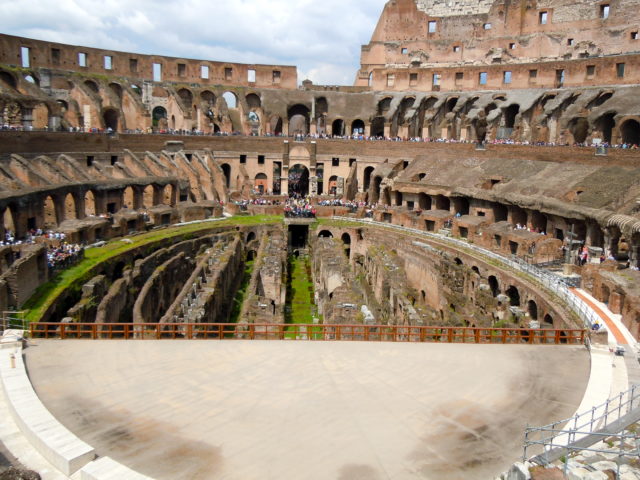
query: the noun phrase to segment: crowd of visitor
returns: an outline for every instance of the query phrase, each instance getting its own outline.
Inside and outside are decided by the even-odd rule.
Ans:
[[[317,212],[315,206],[311,204],[310,199],[296,195],[289,198],[286,202],[284,208],[284,216],[287,218],[315,218]]]

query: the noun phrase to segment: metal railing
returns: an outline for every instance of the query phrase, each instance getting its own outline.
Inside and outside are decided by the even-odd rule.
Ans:
[[[32,322],[30,326],[30,338],[87,339],[120,339],[124,340],[167,339],[270,340],[348,341],[412,342],[445,343],[505,344],[523,344],[580,345],[585,341],[586,330],[572,329],[480,328],[476,327],[375,325],[296,324],[188,323],[109,323],[105,324],[87,323],[44,323]]]
[[[594,323],[601,323],[600,317],[583,301],[569,290],[568,286],[560,277],[528,263],[516,257],[508,258],[489,250],[463,240],[417,229],[400,226],[394,224],[354,218],[334,216],[333,219],[383,227],[429,238],[439,242],[466,249],[471,250],[483,256],[499,262],[510,268],[524,273],[534,278],[550,291],[564,301],[580,318],[586,328],[591,329]]]
[[[630,389],[583,413],[573,417],[542,426],[526,428],[523,450],[523,461],[528,459],[528,453],[532,448],[543,449],[543,452],[532,459],[535,463],[547,464],[564,456],[565,474],[568,464],[568,458],[570,454],[580,451],[591,451],[605,453],[614,453],[620,457],[627,456],[636,457],[640,455],[640,442],[635,450],[623,447],[628,439],[640,439],[637,432],[624,433],[625,428],[631,423],[637,422],[640,418],[640,385],[634,385]],[[593,444],[610,437],[617,437],[620,441],[619,447],[613,451],[611,447],[607,449],[594,447],[590,448]]]
[[[25,311],[3,311],[0,320],[0,332],[10,329],[27,330],[27,323],[24,317]]]

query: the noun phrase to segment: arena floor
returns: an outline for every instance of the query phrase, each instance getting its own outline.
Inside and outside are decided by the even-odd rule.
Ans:
[[[321,479],[359,480],[406,479],[491,479],[520,457],[524,425],[540,424],[571,416],[581,401],[589,376],[589,355],[583,347],[538,346],[248,341],[78,341],[38,340],[25,351],[29,375],[41,400],[64,425],[103,454],[159,480],[192,479],[274,480]]]

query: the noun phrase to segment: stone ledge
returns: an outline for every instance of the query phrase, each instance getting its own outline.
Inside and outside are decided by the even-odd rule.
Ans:
[[[109,457],[103,457],[91,462],[82,468],[80,480],[152,480],[152,478],[141,474],[115,461]]]
[[[69,476],[95,458],[95,453],[93,448],[78,438],[56,420],[40,401],[35,392],[27,375],[22,355],[22,346],[20,342],[16,342],[13,349],[7,348],[0,349],[0,377],[6,402],[13,418],[21,431],[37,451],[56,468],[65,475]],[[15,368],[11,368],[11,354],[14,355]]]

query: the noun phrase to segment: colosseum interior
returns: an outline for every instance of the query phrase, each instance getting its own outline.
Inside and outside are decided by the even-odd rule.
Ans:
[[[624,390],[640,380],[636,351],[640,333],[640,77],[638,0],[388,0],[351,86],[326,86],[298,80],[295,66],[239,64],[102,50],[0,34],[0,309],[6,317],[31,323],[25,358],[31,380],[41,401],[68,429],[106,455],[152,478],[345,478],[493,478],[519,458],[524,428],[572,416],[583,398],[598,346],[608,349],[606,329],[589,321],[539,275],[591,296],[627,329],[626,346]],[[256,383],[256,399],[271,396],[270,382],[305,390],[306,408],[291,415],[310,419],[310,429],[337,410],[334,429],[311,436],[290,425],[282,406],[295,401],[278,395],[279,410],[261,404],[279,423],[274,428],[239,398],[235,423],[183,407],[180,398],[206,412],[233,409],[236,392]],[[210,338],[244,340],[380,340],[351,348],[363,356],[350,360],[315,349],[326,342],[268,342],[254,361],[241,342],[199,342],[190,357],[176,342],[160,342],[187,370],[175,371],[152,341],[123,353],[117,343],[74,339]],[[361,391],[347,408],[312,386],[287,380],[296,375],[324,385],[311,365],[260,383],[260,376],[296,359],[354,375],[353,384],[341,377],[328,387],[344,393],[356,383]],[[409,348],[422,343],[519,343],[524,345],[461,346],[424,355]],[[371,394],[391,413],[394,402],[408,409],[407,417],[368,417]],[[207,376],[193,365],[217,365],[223,357],[236,366],[233,377]],[[386,387],[365,396],[369,383],[356,378],[368,362],[367,378],[386,378]],[[362,425],[377,424],[381,433],[349,437],[353,418]],[[402,401],[401,395],[434,398],[427,413]],[[197,401],[213,394],[203,386],[229,382],[215,404]],[[415,389],[428,366],[430,386],[415,390],[393,382],[402,376]],[[268,463],[291,452],[297,457],[288,467]],[[374,445],[361,460],[355,441]],[[155,385],[165,368],[170,379],[160,392]],[[130,405],[131,411],[115,409],[117,398]],[[181,418],[177,424],[166,416],[167,407]],[[158,421],[152,427],[138,419],[150,416]],[[305,449],[289,443],[299,435]],[[185,437],[184,424],[198,434]],[[251,463],[245,456],[263,450]],[[248,429],[240,413],[253,421]]]

